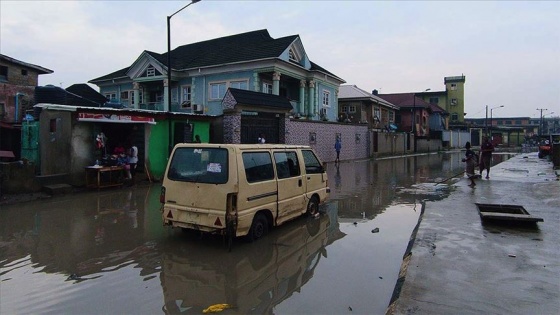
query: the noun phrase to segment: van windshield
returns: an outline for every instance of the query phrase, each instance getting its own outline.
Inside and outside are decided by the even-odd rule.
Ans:
[[[182,147],[176,149],[171,161],[167,175],[170,180],[216,184],[222,184],[228,182],[228,153],[227,149],[211,148]]]

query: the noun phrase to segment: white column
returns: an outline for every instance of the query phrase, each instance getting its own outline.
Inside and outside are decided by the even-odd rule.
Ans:
[[[171,109],[169,102],[168,103],[170,92],[171,94],[170,87],[170,83],[166,78],[163,82],[164,86],[164,102],[163,111],[167,112],[170,111],[170,107]]]
[[[140,84],[137,82],[133,82],[133,87],[134,99],[133,108],[137,109],[139,108],[140,94],[139,92],[140,88]]]
[[[303,116],[305,112],[305,91],[306,85],[307,85],[305,80],[300,80],[300,88],[299,95],[300,100],[299,107],[297,111],[300,115],[301,116]]]
[[[273,75],[273,79],[272,94],[275,95],[279,95],[280,78],[281,74],[278,72],[274,72]]]
[[[309,118],[311,118],[315,116],[316,106],[315,101],[316,103],[315,96],[315,84],[314,80],[310,80],[309,83],[309,95],[308,110],[308,114]]]

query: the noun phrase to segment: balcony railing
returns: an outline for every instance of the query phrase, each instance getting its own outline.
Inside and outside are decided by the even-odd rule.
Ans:
[[[139,109],[152,110],[159,111],[163,111],[164,109],[164,103],[162,102],[148,102],[150,103],[145,103],[139,104]]]

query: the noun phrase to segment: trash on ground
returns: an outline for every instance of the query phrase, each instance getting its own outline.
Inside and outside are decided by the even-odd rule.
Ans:
[[[221,304],[216,304],[212,305],[207,308],[203,310],[203,313],[210,313],[219,312],[232,307],[228,304],[223,303]]]

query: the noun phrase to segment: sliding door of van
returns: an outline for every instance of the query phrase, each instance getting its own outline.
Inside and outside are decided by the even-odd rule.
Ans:
[[[306,209],[305,198],[305,189],[300,166],[301,164],[296,151],[275,151],[273,154],[277,173],[278,195],[278,213],[276,223],[279,224],[289,219],[300,215]]]

